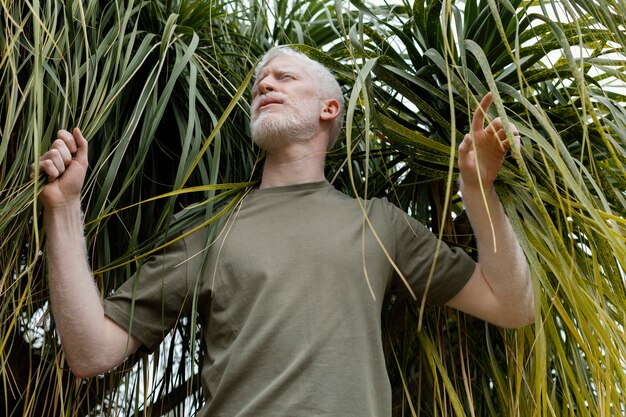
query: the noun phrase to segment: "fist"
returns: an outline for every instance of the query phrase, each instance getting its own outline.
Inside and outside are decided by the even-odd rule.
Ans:
[[[39,171],[45,173],[48,178],[48,182],[39,196],[45,208],[55,208],[78,202],[80,202],[80,194],[88,167],[88,160],[87,155],[88,145],[79,128],[75,128],[72,133],[65,130],[57,131],[57,138],[47,152],[42,155],[39,161]],[[31,178],[35,178],[36,166],[31,164]]]

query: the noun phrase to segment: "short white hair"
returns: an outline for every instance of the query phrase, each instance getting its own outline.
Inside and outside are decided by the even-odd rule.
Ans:
[[[329,137],[328,150],[333,147],[338,137],[343,124],[344,105],[344,98],[338,81],[326,67],[317,61],[313,60],[303,53],[287,46],[277,46],[272,48],[262,56],[255,70],[255,79],[258,79],[259,74],[268,63],[273,59],[280,56],[291,56],[299,59],[307,64],[306,68],[308,73],[313,79],[323,99],[334,99],[338,101],[340,108],[338,117],[334,121]]]

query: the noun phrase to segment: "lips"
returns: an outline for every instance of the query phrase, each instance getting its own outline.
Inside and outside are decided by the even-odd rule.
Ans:
[[[251,109],[251,121],[254,121],[258,117],[261,110],[266,108],[274,104],[284,104],[286,100],[286,95],[278,92],[269,92],[269,93],[256,97],[252,104]]]
[[[269,105],[274,104],[281,104],[282,102],[282,100],[275,98],[270,97],[268,98],[263,98],[260,103],[258,107],[258,109],[261,109]]]

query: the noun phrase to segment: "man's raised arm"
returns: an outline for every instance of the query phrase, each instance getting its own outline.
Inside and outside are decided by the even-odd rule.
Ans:
[[[476,237],[479,257],[475,271],[465,287],[453,298],[449,301],[448,305],[503,327],[521,327],[533,322],[535,313],[532,282],[527,261],[496,193],[494,187],[494,182],[510,146],[503,123],[499,117],[484,128],[485,116],[493,100],[493,93],[488,93],[481,102],[473,117],[471,131],[464,139],[459,148],[459,165],[461,176],[461,192],[464,205]],[[519,146],[519,134],[514,126],[511,126],[515,146]]]
[[[80,194],[88,166],[87,142],[78,128],[71,132],[60,130],[49,151],[42,156],[38,168],[48,176],[48,182],[39,197],[44,207],[44,222],[47,240],[46,251],[49,270],[49,282],[52,310],[56,326],[59,332],[67,360],[73,373],[79,377],[91,376],[108,370],[120,363],[140,346],[140,342],[104,315],[100,297],[88,264],[83,228]],[[30,170],[34,176],[34,165]]]

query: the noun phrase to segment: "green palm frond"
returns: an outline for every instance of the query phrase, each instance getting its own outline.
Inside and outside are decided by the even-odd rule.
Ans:
[[[394,416],[617,416],[626,413],[626,309],[626,75],[626,10],[622,2],[575,0],[530,2],[482,0],[460,2],[428,0],[391,4],[333,1],[220,2],[216,1],[5,2],[0,43],[0,226],[2,231],[0,297],[0,409],[7,415],[181,415],[200,408],[198,368],[202,357],[194,314],[186,317],[152,358],[138,355],[107,376],[76,382],[67,369],[48,310],[45,272],[45,240],[36,196],[46,180],[30,181],[28,166],[49,147],[57,129],[80,125],[90,144],[90,167],[83,200],[90,261],[102,294],[109,294],[133,272],[142,258],[182,230],[211,220],[257,178],[262,156],[250,143],[247,124],[250,73],[258,57],[274,44],[291,44],[328,66],[344,86],[349,119],[338,145],[328,155],[327,174],[336,187],[351,195],[384,196],[425,223],[435,234],[477,256],[470,226],[456,192],[456,150],[479,100],[488,90],[497,94],[490,118],[499,116],[515,123],[522,134],[522,149],[506,162],[497,184],[498,192],[530,264],[535,284],[536,324],[518,331],[502,330],[446,308],[419,309],[412,301],[391,297],[386,301],[384,316],[389,375],[394,391]],[[183,206],[192,208],[174,219]]]

